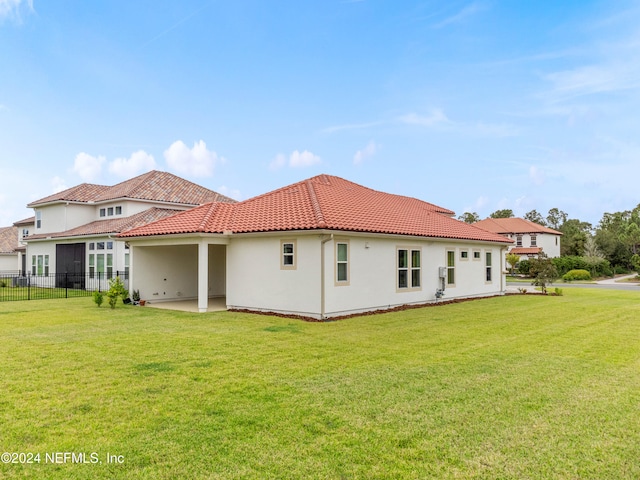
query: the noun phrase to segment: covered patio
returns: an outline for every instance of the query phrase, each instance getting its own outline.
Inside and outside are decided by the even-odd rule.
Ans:
[[[199,308],[197,299],[188,299],[184,300],[160,301],[148,301],[145,306],[146,307],[162,309],[197,313],[202,311]],[[214,298],[209,298],[206,313],[221,311],[226,311],[227,307],[226,302],[226,297],[218,297]]]

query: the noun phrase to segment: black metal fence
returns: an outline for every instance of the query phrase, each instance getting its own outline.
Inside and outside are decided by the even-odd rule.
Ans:
[[[113,278],[119,276],[128,290],[128,272],[115,272],[109,276],[105,273],[80,274],[74,273],[60,273],[45,275],[37,275],[14,273],[0,273],[0,302],[7,301],[35,300],[40,299],[72,298],[92,295],[94,291],[105,291],[109,289],[109,281]]]

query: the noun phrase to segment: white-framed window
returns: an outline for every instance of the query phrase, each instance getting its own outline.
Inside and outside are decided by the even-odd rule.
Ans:
[[[461,249],[460,252],[460,259],[463,261],[465,261],[469,259],[469,251],[465,249]]]
[[[36,229],[40,229],[42,225],[42,213],[40,210],[36,210],[35,214],[36,220]]]
[[[345,241],[336,242],[335,259],[336,257],[336,284],[343,285],[347,285],[349,282],[349,243]]]
[[[29,230],[25,228],[25,229],[22,230],[22,236],[23,238],[27,238],[29,235]]]
[[[107,211],[107,215],[109,216],[113,216],[114,214],[114,208],[112,207],[108,207]]]
[[[113,276],[113,254],[109,253],[107,254],[106,255],[106,270],[107,278],[112,278]]]
[[[49,276],[49,255],[32,255],[32,275],[43,276]]]
[[[90,242],[89,245],[89,249],[90,251],[95,250],[95,242]]]
[[[282,240],[280,252],[281,252],[281,269],[285,269],[290,270],[296,269],[296,240]]]
[[[105,268],[105,255],[103,254],[96,254],[96,272],[99,279],[100,279],[104,278]]]
[[[106,249],[108,250],[112,250],[113,248],[113,241],[107,241],[106,244]]]
[[[516,238],[516,246],[518,247],[522,247],[522,235],[517,235]]]
[[[451,286],[455,285],[455,250],[449,250],[446,252],[447,262],[447,286]]]
[[[421,289],[421,250],[418,248],[397,248],[397,287],[399,290],[410,289]]]
[[[94,278],[95,276],[95,256],[94,254],[90,254],[89,257],[89,276],[90,278]]]
[[[97,250],[104,250],[105,248],[105,242],[97,242]]]
[[[122,206],[116,206],[115,209],[115,214],[117,215],[121,215],[122,213]]]
[[[476,261],[480,260],[481,258],[481,251],[479,250],[474,250],[473,253],[473,260]]]
[[[489,283],[490,282],[492,282],[492,253],[490,252],[485,252],[485,281]]]
[[[99,212],[99,216],[101,217],[105,217],[106,215],[106,209],[104,208],[100,208]]]
[[[129,277],[130,265],[130,253],[125,253],[124,259],[125,277],[126,278],[128,279]]]
[[[531,235],[531,247],[536,247],[537,245],[537,239],[536,235]]]

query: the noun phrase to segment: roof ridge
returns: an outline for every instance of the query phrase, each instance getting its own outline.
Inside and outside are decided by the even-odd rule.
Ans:
[[[327,224],[324,217],[321,206],[316,194],[313,184],[310,179],[305,182],[306,186],[309,193],[310,198],[312,207],[316,218],[317,224],[319,228],[327,228]]]
[[[215,213],[217,209],[218,202],[211,202],[208,204],[208,208],[199,225],[197,231],[200,232],[206,232],[208,223]]]

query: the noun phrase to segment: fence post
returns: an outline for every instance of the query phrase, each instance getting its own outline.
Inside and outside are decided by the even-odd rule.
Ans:
[[[27,300],[30,300],[30,289],[31,279],[31,275],[28,275],[27,278],[27,291],[28,293]]]
[[[68,281],[69,275],[68,277],[68,272],[65,272],[65,298],[68,298],[68,285],[69,279]]]

